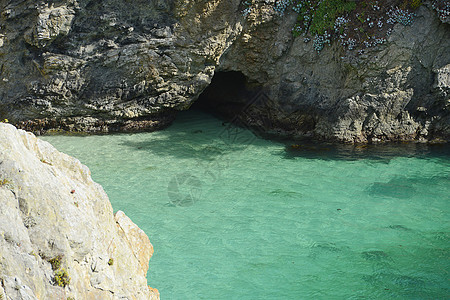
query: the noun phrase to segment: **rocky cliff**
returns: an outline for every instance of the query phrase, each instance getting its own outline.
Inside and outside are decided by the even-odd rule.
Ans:
[[[38,133],[50,129],[95,132],[149,130],[165,127],[174,119],[176,111],[188,109],[198,99],[222,113],[234,116],[247,126],[274,134],[349,142],[368,142],[398,140],[448,140],[450,133],[449,97],[450,83],[450,48],[449,1],[413,1],[417,7],[413,22],[398,13],[387,35],[380,44],[371,34],[377,27],[358,16],[365,27],[353,28],[360,39],[366,38],[375,47],[352,49],[347,40],[345,48],[337,41],[328,41],[324,34],[325,47],[318,53],[318,45],[311,34],[296,36],[291,33],[299,19],[298,14],[287,9],[280,13],[280,5],[291,6],[302,1],[270,0],[241,1],[237,0],[106,0],[102,1],[88,0],[0,0],[0,117]],[[409,1],[355,1],[378,10],[380,6]]]
[[[59,152],[48,143],[37,139],[33,134],[17,129],[12,125],[0,123],[0,299],[159,299],[158,291],[148,287],[146,277],[149,259],[153,253],[153,248],[147,236],[121,210],[114,215],[107,196],[101,186],[92,181],[89,170],[76,159]]]

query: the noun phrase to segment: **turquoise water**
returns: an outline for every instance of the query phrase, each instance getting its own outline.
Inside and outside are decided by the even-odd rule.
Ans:
[[[91,169],[93,179],[102,184],[109,196],[115,211],[122,210],[149,235],[156,252],[150,261],[149,284],[160,290],[162,299],[449,299],[450,291],[450,153],[448,146],[405,145],[369,147],[306,145],[294,149],[282,143],[258,138],[248,131],[232,126],[201,112],[193,111],[181,114],[175,123],[163,132],[80,137],[66,136],[43,136],[60,150],[78,158]]]

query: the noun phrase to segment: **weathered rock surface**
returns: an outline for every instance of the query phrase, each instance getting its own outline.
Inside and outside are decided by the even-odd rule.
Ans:
[[[188,109],[210,83],[216,72],[234,71],[244,73],[246,89],[239,99],[230,99],[213,92],[209,93],[213,106],[219,107],[252,100],[255,95],[264,95],[263,104],[257,102],[239,119],[252,127],[277,134],[350,142],[363,142],[391,140],[413,140],[426,141],[450,138],[449,122],[448,66],[450,62],[450,25],[442,20],[427,0],[419,9],[414,23],[410,26],[397,25],[386,43],[361,55],[345,52],[337,43],[327,47],[319,54],[313,49],[312,42],[306,43],[302,37],[294,38],[291,33],[296,15],[278,16],[273,7],[274,0],[265,0],[244,19],[242,13],[243,7],[240,0],[182,0],[128,1],[60,0],[54,1],[0,0],[0,118],[6,118],[24,128],[39,132],[51,129],[93,132],[151,130],[165,127],[175,118],[175,111]]]
[[[1,299],[88,299],[159,299],[158,291],[148,287],[146,277],[149,259],[153,253],[153,248],[147,236],[120,210],[113,217],[113,211],[107,196],[101,186],[92,181],[89,169],[74,158],[59,152],[48,143],[37,139],[33,134],[20,130],[9,124],[0,123],[0,293]],[[58,274],[67,274],[71,281],[65,286],[58,286]]]
[[[282,20],[264,5],[258,10],[252,10],[249,17],[250,23],[222,58],[218,70],[243,72],[251,86],[259,86],[263,93],[243,91],[254,96],[255,105],[245,107],[241,119],[247,124],[260,130],[277,134],[349,142],[368,142],[398,140],[431,140],[441,138],[448,140],[450,119],[450,98],[447,90],[448,82],[447,72],[450,59],[450,26],[439,21],[435,12],[427,6],[422,6],[417,12],[418,16],[411,26],[397,25],[385,45],[367,49],[362,56],[347,52],[335,43],[318,53],[314,50],[312,42],[305,42],[303,37],[293,38],[289,33],[295,22],[294,16],[287,16]],[[216,99],[216,104],[226,108],[229,96],[208,91],[208,100]]]

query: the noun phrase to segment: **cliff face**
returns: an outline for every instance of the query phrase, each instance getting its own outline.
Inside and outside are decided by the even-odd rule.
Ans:
[[[1,78],[0,83],[0,115],[15,123],[37,119],[23,126],[34,130],[60,127],[66,130],[98,131],[127,130],[159,128],[173,120],[173,110],[187,108],[209,83],[221,56],[240,31],[238,1],[119,1],[115,0],[99,1],[8,1],[2,0],[0,6],[2,12],[0,21],[2,41],[0,51]]]
[[[121,211],[113,215],[112,207],[103,189],[91,179],[89,169],[74,158],[59,152],[47,142],[39,140],[32,134],[15,128],[11,125],[0,123],[0,299],[159,299],[158,291],[148,287],[146,277],[149,259],[153,253],[153,248],[147,236]]]
[[[127,1],[107,0],[101,2],[89,0],[30,1],[0,0],[0,116],[35,132],[56,129],[94,132],[147,130],[161,128],[173,120],[175,111],[187,109],[210,84],[214,74],[233,70],[243,77],[241,93],[227,81],[221,82],[222,88],[208,91],[206,99],[217,109],[234,115],[245,106],[245,112],[238,114],[240,121],[257,129],[278,134],[350,142],[365,142],[385,140],[419,140],[448,139],[450,135],[449,115],[450,25],[427,1],[416,11],[417,16],[410,26],[396,25],[385,44],[365,50],[363,54],[345,50],[335,42],[317,54],[312,43],[301,37],[294,38],[291,32],[296,20],[295,14],[286,13],[282,18],[274,8],[275,0],[251,1],[259,4],[244,17],[244,2],[237,0],[196,1],[192,0]],[[241,108],[236,111],[229,111],[235,104]],[[218,94],[217,90],[235,92]],[[243,104],[252,101],[251,107]]]
[[[224,58],[220,68],[226,70],[240,70],[249,78],[253,78],[264,87],[266,98],[263,105],[251,106],[245,114],[250,125],[279,133],[350,142],[361,142],[387,140],[430,140],[436,137],[449,138],[449,107],[450,27],[440,21],[435,12],[423,5],[417,12],[417,16],[411,26],[396,25],[386,43],[378,47],[364,49],[363,54],[343,50],[337,42],[317,53],[312,42],[307,42],[301,37],[293,39],[289,32],[296,19],[285,17],[281,22],[274,14],[266,14],[266,18],[261,20],[259,16],[264,14],[263,8],[250,13],[250,18],[257,25],[249,27],[232,46]]]

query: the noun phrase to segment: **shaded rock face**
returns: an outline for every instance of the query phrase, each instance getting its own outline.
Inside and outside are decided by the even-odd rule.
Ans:
[[[1,1],[0,23],[0,116],[35,132],[57,129],[94,132],[151,130],[162,128],[174,120],[176,111],[188,109],[210,84],[214,74],[221,72],[240,72],[245,78],[245,92],[236,99],[227,99],[218,91],[208,91],[209,105],[233,114],[253,128],[274,134],[348,142],[369,142],[392,140],[417,140],[426,141],[449,138],[449,84],[448,80],[450,35],[449,24],[442,22],[427,0],[419,9],[414,23],[410,26],[396,25],[386,44],[360,55],[344,51],[337,43],[327,47],[318,54],[302,37],[294,38],[291,33],[296,15],[279,16],[273,9],[274,0],[264,0],[244,18],[242,14],[243,6],[240,0],[195,1],[191,0],[118,1],[69,0],[49,1]],[[239,102],[254,104],[237,106],[246,108],[245,114],[229,107]],[[225,86],[222,90],[235,89]]]
[[[37,139],[33,134],[17,129],[11,125],[0,123],[0,291],[1,299],[77,299],[159,299],[158,291],[148,287],[146,277],[149,259],[153,253],[153,248],[147,236],[121,210],[113,216],[111,204],[101,186],[92,181],[89,169],[74,158],[59,152],[48,143]]]

